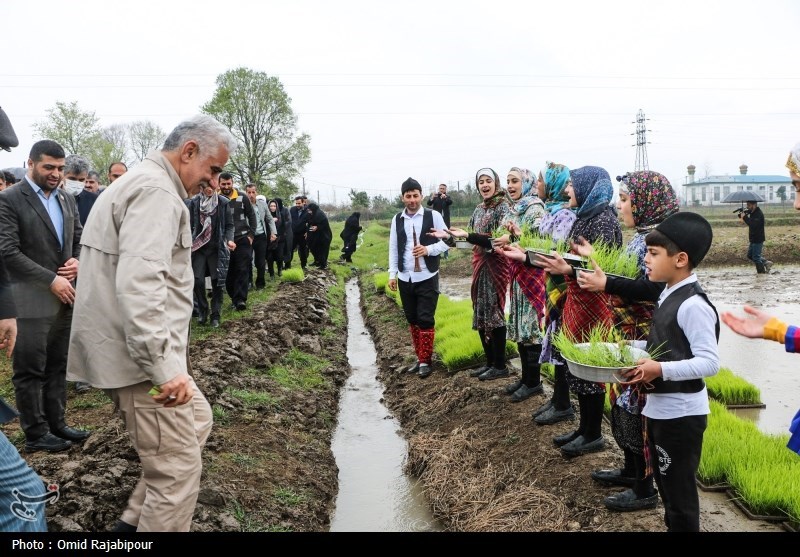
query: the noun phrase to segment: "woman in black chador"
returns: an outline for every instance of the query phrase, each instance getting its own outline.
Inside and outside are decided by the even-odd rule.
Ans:
[[[309,226],[307,236],[307,242],[310,252],[314,258],[312,265],[323,269],[327,268],[327,263],[328,255],[332,238],[332,233],[327,216],[321,208],[315,203],[309,203],[308,207],[309,219]]]
[[[350,216],[348,217],[340,236],[343,241],[342,260],[348,262],[352,262],[352,254],[357,250],[357,242],[359,233],[362,229],[360,222],[360,212],[355,212]]]

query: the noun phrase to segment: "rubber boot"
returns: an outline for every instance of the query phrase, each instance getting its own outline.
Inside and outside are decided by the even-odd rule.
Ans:
[[[485,372],[492,368],[494,364],[494,358],[491,340],[487,340],[485,331],[479,330],[478,332],[484,352],[486,360],[486,364],[469,372],[470,377],[478,377]]]
[[[553,406],[558,410],[565,410],[570,406],[569,387],[567,379],[567,368],[565,364],[554,365],[554,379]]]
[[[499,371],[506,370],[506,350],[507,328],[504,326],[493,329],[491,335],[492,348],[494,359],[494,368]]]
[[[581,435],[561,447],[562,452],[567,456],[579,456],[587,453],[600,451],[604,449],[605,443],[601,433],[601,429],[605,398],[605,393],[597,393],[595,394],[579,395],[579,410],[584,429]]]
[[[521,378],[514,382],[506,386],[504,390],[505,394],[509,395],[513,395],[522,385],[525,377],[526,369],[526,364],[525,366],[526,358],[527,346],[523,343],[517,343],[520,358],[521,366]]]
[[[496,328],[491,331],[491,337],[490,342],[492,347],[492,351],[494,359],[494,366],[477,377],[482,381],[493,380],[509,376],[509,371],[506,365],[506,326]]]
[[[633,460],[634,476],[636,479],[632,488],[638,498],[646,498],[651,497],[657,493],[655,488],[653,475],[646,476],[646,464],[644,455],[631,453]]]
[[[585,433],[586,430],[587,414],[585,410],[584,400],[583,400],[586,395],[578,395],[579,405],[579,424],[577,429],[567,433],[553,437],[553,441],[556,446],[561,447],[573,441]]]
[[[521,402],[534,395],[543,392],[543,386],[541,380],[539,359],[541,352],[541,345],[528,345],[520,344],[521,352],[522,377],[520,387],[512,394],[512,402]]]

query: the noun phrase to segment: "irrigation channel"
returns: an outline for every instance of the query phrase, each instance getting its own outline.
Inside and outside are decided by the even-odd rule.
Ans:
[[[339,471],[339,490],[330,530],[334,532],[402,532],[441,531],[441,527],[432,516],[420,487],[414,480],[403,473],[402,467],[407,450],[406,440],[401,436],[399,424],[382,402],[383,386],[377,379],[378,368],[375,348],[360,311],[360,292],[356,279],[351,279],[346,287],[348,332],[347,355],[352,371],[342,390],[337,430],[333,434],[332,449]]]
[[[719,346],[721,366],[728,368],[760,389],[764,409],[733,409],[739,416],[753,421],[762,432],[770,434],[788,434],[788,426],[800,406],[800,355],[785,352],[781,344],[758,339],[748,339],[737,335],[721,323]],[[704,268],[700,266],[697,271],[700,282],[719,312],[730,311],[743,316],[742,305],[747,304],[761,308],[791,324],[800,325],[800,284],[795,279],[800,271],[800,266],[778,266],[768,275],[757,275],[753,267],[718,267]],[[440,284],[442,293],[456,300],[468,298],[470,294],[470,278],[443,277]]]

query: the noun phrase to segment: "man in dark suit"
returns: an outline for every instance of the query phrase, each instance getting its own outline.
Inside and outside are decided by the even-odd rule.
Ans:
[[[305,203],[305,196],[300,195],[295,198],[295,204],[289,209],[292,228],[292,243],[285,268],[290,268],[294,250],[298,252],[301,266],[304,270],[306,268],[309,251],[306,235],[308,230],[308,215]]]
[[[82,229],[74,198],[58,187],[64,177],[65,153],[59,144],[50,140],[42,140],[33,145],[28,163],[28,172],[22,181],[0,193],[0,254],[8,270],[18,313],[17,325],[18,333],[13,359],[13,381],[21,426],[25,434],[27,451],[44,450],[54,452],[69,449],[72,443],[85,440],[90,433],[66,426],[64,417],[66,402],[66,365],[75,290],[74,283],[78,273],[78,259]]]

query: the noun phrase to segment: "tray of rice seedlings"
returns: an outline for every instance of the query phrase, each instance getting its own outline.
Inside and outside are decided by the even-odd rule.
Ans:
[[[640,272],[637,255],[628,252],[624,246],[619,248],[599,242],[592,246],[592,252],[591,256],[606,275],[635,279],[639,276]]]
[[[760,394],[760,390],[755,386],[743,378],[736,375],[729,368],[721,367],[717,374],[705,378],[709,396],[724,404],[729,408],[764,408],[767,406],[761,401]]]
[[[571,373],[584,380],[601,383],[612,382],[620,383],[627,381],[621,372],[636,368],[636,363],[639,359],[656,357],[644,350],[632,346],[626,342],[616,328],[599,325],[592,329],[586,342],[575,342],[563,328],[554,336],[553,342],[566,362]]]

